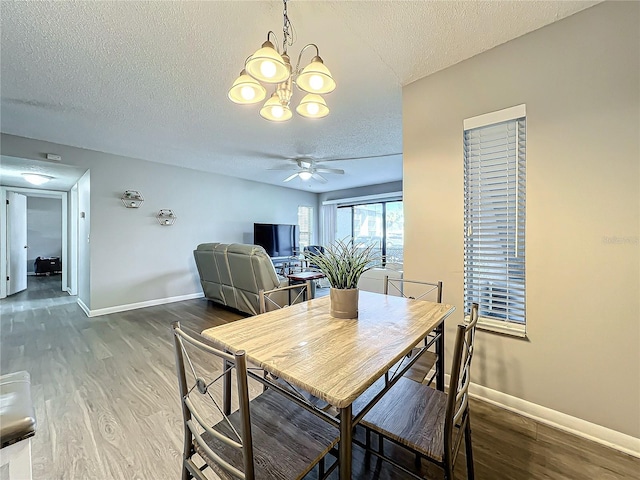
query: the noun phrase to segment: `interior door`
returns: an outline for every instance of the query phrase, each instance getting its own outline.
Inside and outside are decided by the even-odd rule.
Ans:
[[[7,245],[7,270],[9,278],[7,284],[7,295],[11,295],[26,289],[27,283],[27,196],[13,192],[7,192],[7,236],[8,240]]]

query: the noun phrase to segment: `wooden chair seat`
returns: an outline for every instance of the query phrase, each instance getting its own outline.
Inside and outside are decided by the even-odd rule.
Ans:
[[[444,459],[444,444],[443,439],[447,397],[445,393],[403,377],[388,392],[363,418],[362,425],[375,431],[414,451],[440,462]]]
[[[427,351],[417,361],[404,375],[404,377],[419,383],[424,383],[428,381],[426,378],[427,374],[433,369],[438,358],[436,352]]]
[[[183,330],[177,321],[172,326],[175,341],[177,370],[184,425],[184,440],[182,480],[207,480],[203,470],[210,468],[223,480],[286,480],[301,479],[311,471],[338,442],[338,429],[271,389],[250,400],[249,394],[246,351],[238,351],[233,354],[217,349],[210,341],[196,332]],[[235,383],[239,408],[232,414],[232,371],[236,374]],[[205,463],[201,466],[193,460],[197,455]],[[220,418],[213,427],[211,418]],[[320,474],[324,472],[324,464],[320,464]],[[222,369],[217,365],[215,360],[221,361]]]
[[[250,402],[254,460],[256,465],[256,480],[290,480],[303,478],[331,449],[338,442],[338,432],[334,427],[292,402],[270,388]],[[243,466],[243,458],[242,451],[228,446],[205,432],[202,437],[210,448],[222,456],[240,471]],[[235,480],[235,478],[216,466],[216,463],[207,458],[206,454],[195,441],[194,448],[207,462],[222,480]],[[212,428],[228,436],[232,436],[233,432],[226,422],[222,421]],[[238,410],[230,415],[229,419],[236,429],[241,429],[241,419]]]
[[[437,355],[433,352],[425,351],[422,356],[403,376],[405,379],[409,379],[413,382],[419,384],[426,384],[427,381],[426,376],[433,368],[437,359]],[[385,378],[381,377],[356,399],[352,406],[353,415],[357,416],[364,408],[385,386]],[[397,385],[387,393],[396,392]],[[400,364],[406,360],[403,360]],[[394,370],[394,366],[391,370]]]

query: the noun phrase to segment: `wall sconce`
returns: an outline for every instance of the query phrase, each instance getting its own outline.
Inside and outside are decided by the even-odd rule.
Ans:
[[[144,199],[141,193],[137,191],[133,190],[126,190],[121,197],[121,201],[126,208],[139,208],[144,201]]]
[[[173,225],[176,221],[177,217],[171,209],[161,209],[156,216],[157,219],[160,225],[167,226]]]

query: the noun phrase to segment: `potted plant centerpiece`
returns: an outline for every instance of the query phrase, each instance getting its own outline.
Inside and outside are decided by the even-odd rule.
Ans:
[[[363,273],[379,264],[380,257],[375,244],[368,244],[356,243],[351,239],[337,240],[322,251],[308,251],[303,254],[310,265],[315,265],[315,269],[323,273],[326,277],[331,287],[330,292],[331,316],[335,318],[358,318],[358,281]]]

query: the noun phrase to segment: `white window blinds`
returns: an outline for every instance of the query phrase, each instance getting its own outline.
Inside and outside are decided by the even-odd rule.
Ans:
[[[464,140],[464,195],[465,209],[464,258],[464,293],[466,314],[472,303],[478,303],[481,320],[490,326],[524,332],[525,320],[525,161],[526,127],[523,105],[502,112],[523,114],[518,118],[495,122],[501,116],[492,113],[487,116],[492,123],[478,126],[478,118],[465,121]]]
[[[313,240],[313,207],[307,206],[298,206],[298,218],[300,247],[303,248],[310,245]]]

